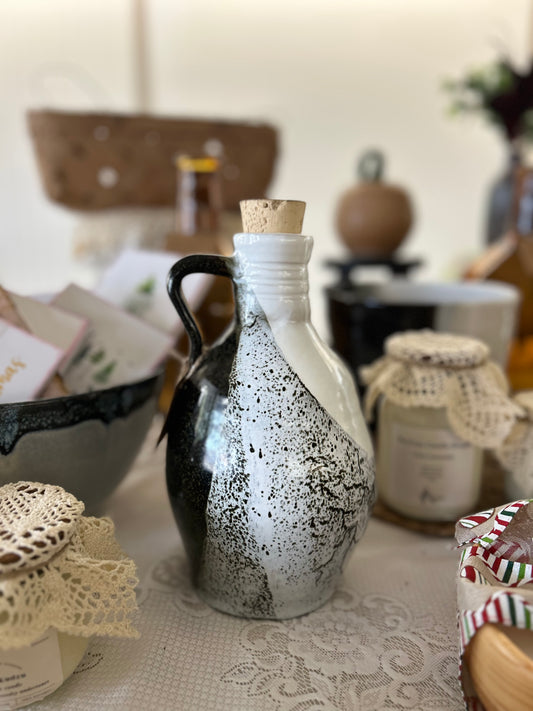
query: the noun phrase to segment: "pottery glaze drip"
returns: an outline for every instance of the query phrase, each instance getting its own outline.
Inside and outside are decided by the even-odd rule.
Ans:
[[[169,291],[180,312],[179,283],[184,273],[199,267],[232,276],[235,290],[236,314],[234,328],[209,350],[201,353],[177,389],[167,422],[167,484],[174,513],[188,552],[198,593],[213,607],[232,614],[257,618],[280,619],[303,614],[323,604],[332,594],[350,548],[363,535],[374,499],[374,466],[371,443],[360,411],[353,381],[344,366],[319,338],[309,320],[307,265],[312,249],[312,238],[299,235],[242,233],[234,236],[235,252],[232,258],[204,257],[198,264],[178,262],[169,279]],[[190,332],[193,350],[196,336]]]

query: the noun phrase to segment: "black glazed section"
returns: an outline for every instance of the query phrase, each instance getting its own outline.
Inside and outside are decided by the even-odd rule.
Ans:
[[[166,460],[166,477],[168,493],[173,513],[191,564],[193,583],[197,581],[206,533],[206,509],[213,474],[214,458],[220,446],[224,416],[226,408],[230,373],[236,350],[237,333],[233,330],[204,353],[190,373],[177,386],[164,428],[168,438]]]
[[[45,400],[16,403],[7,403],[0,406],[0,453],[7,456],[25,434],[41,430],[50,430],[73,426],[88,420],[100,420],[107,425],[117,418],[125,417],[143,405],[158,393],[163,379],[162,371],[157,374],[137,382],[124,384],[101,390]]]

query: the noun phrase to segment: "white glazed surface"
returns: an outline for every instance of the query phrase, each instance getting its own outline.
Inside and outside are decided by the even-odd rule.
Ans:
[[[222,444],[217,450],[206,513],[207,533],[198,591],[212,606],[239,616],[282,619],[301,615],[319,607],[331,596],[348,552],[365,530],[373,501],[373,459],[349,437],[309,391],[286,362],[264,317],[255,319],[249,327],[242,330],[234,363],[234,377],[230,386],[223,428]]]
[[[239,233],[233,237],[243,274],[254,284],[254,293],[267,318],[277,343],[290,366],[313,395],[346,432],[370,454],[374,451],[362,413],[353,377],[343,362],[322,340],[311,323],[308,295],[309,288],[306,267],[310,257],[313,244],[313,237],[293,234],[279,235]]]

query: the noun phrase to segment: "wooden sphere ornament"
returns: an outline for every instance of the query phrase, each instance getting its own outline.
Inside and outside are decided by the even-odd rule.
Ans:
[[[388,183],[383,180],[385,162],[383,154],[376,150],[369,150],[363,154],[358,164],[359,181],[343,193],[338,201],[335,220],[336,228],[342,242],[357,256],[372,257],[388,257],[399,247],[406,237],[413,223],[413,207],[409,196],[403,188]]]

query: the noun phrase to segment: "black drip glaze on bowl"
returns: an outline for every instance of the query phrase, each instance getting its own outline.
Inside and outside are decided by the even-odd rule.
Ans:
[[[163,371],[142,380],[91,392],[46,400],[18,403],[0,404],[0,485],[21,480],[37,481],[61,486],[85,503],[85,514],[99,515],[104,502],[128,472],[143,443],[157,408],[157,402],[163,379]]]
[[[11,452],[21,437],[28,433],[38,430],[49,430],[76,425],[87,420],[99,420],[107,425],[117,418],[125,417],[142,405],[154,394],[154,385],[162,376],[158,374],[141,381],[117,386],[108,389],[51,399],[0,405],[0,454],[6,455]]]

